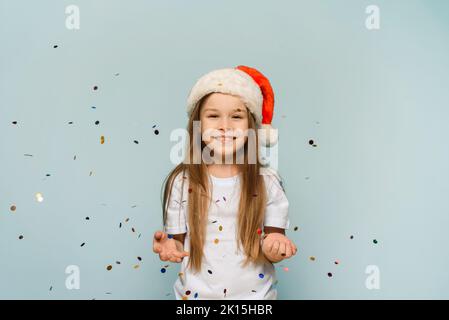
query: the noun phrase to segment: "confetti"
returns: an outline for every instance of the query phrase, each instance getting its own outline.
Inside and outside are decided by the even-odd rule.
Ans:
[[[352,235],[351,234],[350,239],[354,239],[354,236]]]
[[[98,86],[94,86],[93,89],[94,91],[98,90]]]
[[[215,239],[214,242],[216,244],[220,243],[219,242],[219,239]]]
[[[284,267],[283,269],[286,273],[287,271],[288,273],[289,269],[288,267]]]
[[[294,229],[294,231],[297,231],[298,230],[298,226],[295,226]]]
[[[218,221],[216,220],[211,223],[216,223]]]
[[[224,201],[226,201],[226,198],[223,196]]]
[[[128,218],[124,221],[127,222],[131,219]]]
[[[183,276],[183,272],[179,272],[178,275],[178,276],[182,277],[180,276]]]
[[[24,154],[24,156],[28,156],[32,157],[34,155],[28,154]]]
[[[91,106],[92,109],[96,109],[96,107],[95,106]]]
[[[155,129],[154,132],[155,135],[158,135],[159,134],[159,130]]]
[[[259,278],[263,279],[264,278],[264,274],[260,273],[259,276]]]
[[[327,275],[329,276],[327,277],[332,277],[333,276],[332,273],[329,272]]]
[[[375,238],[373,241],[374,244],[377,244],[378,242]]]
[[[136,144],[140,143],[136,140],[134,140],[134,143]]]
[[[132,232],[135,233],[135,229],[133,228],[132,227]]]
[[[101,122],[97,120],[96,122],[95,120],[95,125],[97,125]]]
[[[161,268],[160,272],[161,270],[161,273],[165,273],[166,271],[166,269],[165,268]]]
[[[256,290],[252,290],[253,294],[254,293],[258,292]]]
[[[316,147],[318,145],[314,144],[314,141],[313,140],[309,140],[309,144],[312,145],[314,146],[312,147]]]
[[[47,177],[51,176],[49,175],[51,174],[46,174]]]
[[[223,228],[220,224],[219,229],[220,232],[221,230],[222,232]]]
[[[116,261],[116,264],[119,265],[122,263],[120,261]]]
[[[183,300],[188,300],[188,297],[187,296],[183,296],[182,299]]]
[[[23,239],[23,235],[20,235],[19,238],[21,241]]]
[[[195,293],[194,297],[195,299],[198,298],[198,293]]]
[[[315,261],[317,259],[313,256],[312,255],[309,259],[312,261]]]
[[[73,121],[69,121],[71,122],[68,122],[68,124],[73,124]]]
[[[187,290],[186,293],[187,296],[191,294],[191,291],[189,290]]]
[[[142,261],[142,258],[139,256],[136,258],[140,261]]]
[[[122,223],[120,221],[119,228],[123,227],[122,226]]]
[[[10,209],[13,213],[16,209],[16,206],[15,205],[11,205]]]
[[[105,138],[106,137],[102,136],[100,138],[100,143],[103,144],[104,144],[105,140]]]
[[[90,218],[88,217],[86,217],[85,220],[90,220]]]
[[[12,121],[12,124],[16,125],[17,123],[17,121]]]
[[[73,159],[74,160],[76,160],[76,154]]]
[[[109,271],[112,270],[112,265],[108,265],[106,269]]]
[[[172,234],[168,234],[168,238],[171,239],[173,238],[173,235]]]
[[[41,193],[39,192],[35,194],[36,201],[41,202],[43,201],[43,197]]]
[[[85,244],[86,243],[83,243],[79,246],[83,247]]]
[[[207,271],[209,272],[207,273],[212,274],[212,271],[210,270]]]
[[[260,235],[262,234],[262,229],[260,228],[257,229],[257,234]]]
[[[134,269],[138,269],[140,266],[141,265],[134,265]]]
[[[224,289],[224,297],[226,297],[227,289]]]
[[[49,289],[49,291],[52,291],[53,287],[51,286]]]
[[[58,45],[54,45],[53,48],[58,48]]]
[[[339,263],[339,260],[335,260],[334,263],[336,265],[340,264]]]

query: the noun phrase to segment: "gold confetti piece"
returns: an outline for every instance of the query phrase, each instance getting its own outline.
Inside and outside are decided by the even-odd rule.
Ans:
[[[44,200],[42,194],[39,192],[35,194],[36,201],[41,202]]]
[[[188,300],[188,297],[187,296],[183,296],[182,299],[183,300]]]
[[[221,230],[222,232],[223,228],[220,224],[219,229],[220,232]]]
[[[179,274],[178,272],[178,276],[180,276],[180,277],[184,275],[181,271]]]
[[[219,242],[219,239],[215,239],[214,242],[216,244],[220,243]]]
[[[16,210],[16,206],[15,205],[11,205],[10,210],[14,212]]]
[[[94,172],[90,171],[89,176],[92,176],[92,173]]]
[[[103,144],[104,144],[105,140],[105,138],[106,137],[102,136],[100,138],[100,143]]]
[[[316,258],[313,256],[312,255],[309,259],[312,261],[315,261]]]
[[[134,269],[138,269],[140,266],[141,265],[134,265]]]
[[[107,268],[108,271],[112,270],[112,265],[108,265]]]

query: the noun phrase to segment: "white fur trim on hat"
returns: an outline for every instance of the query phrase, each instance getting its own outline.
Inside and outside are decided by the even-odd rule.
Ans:
[[[262,107],[263,97],[259,86],[248,74],[240,70],[232,68],[225,68],[212,71],[200,77],[189,93],[187,101],[187,113],[189,118],[199,100],[207,94],[215,92],[235,95],[240,97],[250,111],[255,117],[258,126],[260,126],[262,122]]]

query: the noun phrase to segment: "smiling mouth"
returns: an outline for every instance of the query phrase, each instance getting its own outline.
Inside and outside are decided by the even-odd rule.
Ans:
[[[229,142],[237,139],[235,138],[237,137],[225,137],[221,136],[223,137],[214,137],[214,139],[224,142]]]

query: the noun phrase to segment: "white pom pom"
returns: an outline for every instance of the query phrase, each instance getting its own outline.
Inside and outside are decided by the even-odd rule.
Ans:
[[[278,129],[274,129],[270,124],[262,124],[261,127],[258,132],[259,136],[259,140],[261,144],[267,147],[275,146],[278,140]]]

